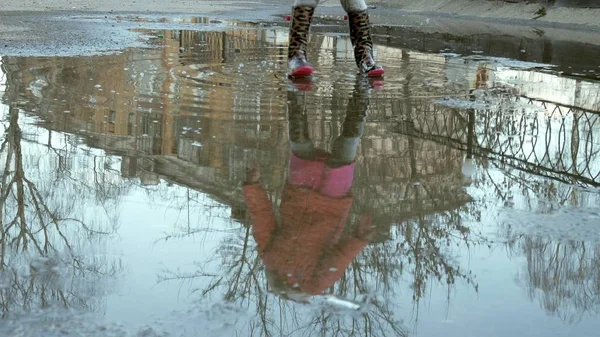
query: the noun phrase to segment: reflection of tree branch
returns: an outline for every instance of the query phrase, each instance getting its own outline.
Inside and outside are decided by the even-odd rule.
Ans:
[[[425,224],[423,217],[422,219],[416,222],[417,230],[416,236],[411,233],[413,226],[409,223],[405,224],[406,240],[402,243],[407,245],[407,249],[397,252],[408,256],[408,262],[414,264],[413,300],[417,301],[423,296],[426,284],[426,280],[431,276],[435,277],[440,282],[445,275],[446,278],[445,282],[449,285],[454,284],[457,277],[465,280],[469,283],[473,283],[477,291],[477,287],[470,273],[466,274],[461,272],[459,267],[450,264],[442,252],[439,246],[440,241],[445,240],[439,235],[444,231]],[[463,235],[466,235],[465,229],[460,229]],[[469,247],[469,243],[465,237],[464,242]],[[435,234],[435,238],[430,235]]]
[[[4,168],[0,182],[0,241],[1,245],[0,262],[0,277],[7,286],[0,289],[0,307],[4,315],[13,309],[19,307],[30,309],[37,304],[45,307],[56,304],[66,307],[76,306],[83,308],[91,308],[90,296],[79,292],[73,285],[67,286],[63,284],[65,275],[69,274],[83,276],[90,272],[99,277],[115,275],[118,267],[100,268],[77,257],[69,239],[69,235],[63,225],[69,222],[77,223],[89,235],[106,235],[110,232],[93,230],[83,220],[60,215],[51,206],[33,181],[27,178],[23,159],[22,134],[18,119],[19,111],[11,106],[9,110],[2,156]],[[19,271],[24,267],[29,267],[29,274]],[[55,235],[58,241],[54,242]]]
[[[430,206],[425,208],[422,204],[432,204],[434,209],[445,207],[442,195],[462,190],[461,186],[440,190],[433,184],[428,188],[407,188],[405,199],[409,199],[414,194],[422,195],[410,206],[411,220],[396,221],[393,227],[400,235],[396,240],[370,245],[356,258],[338,281],[327,293],[349,299],[368,295],[375,283],[387,296],[396,289],[396,282],[407,270],[406,266],[413,266],[414,270],[408,271],[414,279],[413,290],[416,303],[423,297],[429,279],[433,279],[450,287],[461,278],[478,290],[472,274],[461,270],[460,266],[453,262],[444,248],[452,243],[470,246],[483,242],[483,238],[471,232],[469,228],[463,225],[463,210],[440,211],[432,215],[423,215]],[[346,335],[401,336],[405,333],[401,323],[396,320],[391,301],[367,300],[365,311],[357,315],[344,317],[327,308],[318,316],[305,315],[295,304],[266,293],[264,275],[260,272],[263,268],[250,237],[250,226],[239,226],[237,232],[241,234],[223,240],[217,251],[220,255],[219,272],[215,275],[205,272],[212,261],[206,261],[196,273],[185,274],[171,273],[159,277],[159,282],[178,280],[189,282],[194,278],[207,277],[210,281],[201,289],[203,298],[210,294],[218,294],[228,303],[233,302],[249,309],[256,314],[255,318],[243,326],[250,331],[239,334],[252,335],[260,331],[259,335]],[[188,234],[194,235],[203,229],[188,229]],[[194,288],[190,294],[201,291]],[[273,305],[272,301],[278,302],[279,306]],[[270,321],[277,316],[280,320]],[[455,195],[446,198],[452,200]]]
[[[493,186],[495,191],[502,201],[506,201],[507,197],[506,197],[505,193],[502,192],[502,188],[499,187],[494,180],[490,174],[491,173],[487,170],[485,170],[487,176],[489,180],[492,184]]]
[[[292,321],[286,320],[287,324],[294,321],[293,326],[283,326],[284,322],[269,320],[278,314],[268,312],[275,309],[274,305],[267,306],[268,299],[277,297],[266,297],[263,285],[267,280],[259,273],[261,263],[250,243],[250,227],[245,227],[240,242],[234,243],[230,240],[225,241],[219,250],[225,275],[213,275],[201,271],[191,274],[183,274],[171,273],[169,277],[159,277],[159,282],[170,280],[190,281],[197,277],[208,277],[213,279],[202,291],[203,297],[222,288],[223,300],[248,305],[252,303],[256,306],[256,322],[247,324],[247,329],[259,329],[261,335],[276,335],[274,328],[286,335],[293,331],[301,335],[310,335],[322,333],[329,335],[351,335],[355,334],[381,336],[401,336],[406,332],[394,317],[394,311],[388,307],[389,303],[375,300],[369,301],[370,308],[359,317],[345,318],[327,310],[319,317],[313,317],[310,323],[302,318],[298,320],[296,309],[292,306],[280,312],[278,317],[297,317]],[[463,272],[448,260],[441,248],[454,239],[463,240],[468,245],[472,245],[470,230],[459,223],[460,217],[449,216],[448,220],[436,217],[432,218],[422,217],[416,222],[403,222],[397,225],[405,239],[400,243],[374,245],[367,248],[344,274],[334,288],[330,289],[331,294],[348,298],[369,292],[368,282],[376,279],[378,284],[391,285],[389,281],[398,278],[397,273],[402,273],[402,265],[390,264],[394,259],[384,256],[405,256],[409,265],[414,265],[414,296],[416,301],[422,297],[429,274],[449,285],[454,284],[459,277],[476,286],[472,274]],[[449,226],[440,227],[439,223],[449,223]],[[279,300],[280,304],[287,301]]]
[[[509,239],[508,249],[511,254],[526,256],[526,265],[523,272],[517,275],[517,282],[527,289],[531,301],[538,297],[541,306],[550,314],[558,316],[564,321],[570,323],[576,323],[586,314],[600,314],[600,307],[597,300],[600,296],[600,246],[582,242],[558,242],[548,239],[523,235],[513,239],[515,235],[509,230],[505,234]]]

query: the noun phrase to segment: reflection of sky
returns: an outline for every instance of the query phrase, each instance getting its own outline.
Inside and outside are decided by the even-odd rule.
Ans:
[[[118,294],[108,298],[106,320],[111,321],[121,321],[125,316],[128,322],[134,326],[140,326],[165,316],[175,310],[184,310],[189,306],[191,301],[188,297],[188,291],[193,287],[204,288],[207,284],[210,278],[199,278],[190,283],[175,281],[157,284],[158,274],[164,270],[175,270],[192,273],[197,271],[196,261],[202,261],[213,255],[226,234],[218,231],[201,233],[192,237],[176,238],[165,241],[160,240],[173,232],[173,226],[182,221],[182,212],[174,208],[171,200],[163,200],[159,197],[149,201],[149,195],[158,190],[167,190],[164,183],[149,190],[135,189],[125,197],[122,203],[120,238],[115,248],[124,258],[127,269]],[[169,187],[169,197],[183,199],[188,192],[185,188],[177,186]],[[227,220],[215,219],[206,230],[230,227]],[[191,210],[195,215],[195,220],[205,221],[209,219],[198,218],[205,210],[198,207]],[[217,273],[219,267],[215,265],[205,272]]]
[[[491,252],[486,249],[472,249],[469,253],[470,257],[464,257],[461,262],[472,270],[480,284],[479,293],[475,294],[471,289],[457,286],[450,296],[450,305],[446,303],[447,291],[445,287],[432,287],[429,301],[424,301],[418,329],[419,336],[522,336],[581,336],[589,337],[596,336],[599,325],[595,317],[588,317],[578,324],[570,326],[565,324],[556,317],[551,317],[542,310],[536,300],[530,301],[525,290],[517,286],[515,282],[516,267],[526,262],[523,258],[507,259],[505,249],[499,248]]]
[[[111,292],[119,271],[119,258],[106,247],[114,230],[114,220],[115,211],[110,199],[106,204],[98,203],[99,192],[89,188],[93,181],[88,165],[75,159],[84,159],[89,163],[96,159],[92,156],[78,157],[71,152],[71,139],[63,134],[51,133],[45,129],[33,125],[33,118],[19,114],[22,135],[14,137],[20,140],[21,152],[13,151],[10,144],[0,154],[0,165],[5,166],[9,157],[9,178],[1,185],[4,193],[9,181],[15,180],[2,207],[2,229],[8,232],[2,234],[3,244],[2,255],[5,265],[0,268],[0,283],[5,280],[10,286],[4,293],[1,285],[3,310],[18,312],[19,308],[29,303],[40,305],[43,297],[51,306],[63,300],[75,308],[92,308],[101,313],[104,309],[104,296]],[[3,142],[6,138],[5,129],[9,124],[9,107],[0,104],[0,118],[2,127],[0,135]],[[48,264],[54,266],[46,275],[53,275],[55,271],[57,276],[40,276],[35,274],[33,266]],[[18,209],[18,199],[24,206],[22,215],[16,225],[10,231],[6,225],[10,223]],[[24,176],[15,175],[18,161],[22,163]],[[104,180],[107,185],[118,184],[120,179]],[[18,233],[27,233],[23,240],[14,241]],[[50,221],[50,216],[60,219],[55,223]],[[61,162],[66,162],[67,169],[59,167]],[[111,174],[102,168],[100,175]],[[61,155],[65,161],[59,161],[57,154]],[[24,304],[16,302],[20,296]],[[81,225],[77,220],[82,220],[86,226]],[[64,297],[57,298],[60,291]],[[47,225],[42,227],[40,219]],[[81,152],[82,148],[77,148],[77,152]]]
[[[230,209],[219,205],[202,193],[163,181],[154,187],[140,186],[137,179],[125,180],[118,175],[120,158],[106,155],[103,151],[79,145],[72,148],[73,164],[71,171],[85,183],[92,184],[95,178],[91,170],[93,157],[108,165],[97,166],[106,176],[105,184],[127,185],[110,205],[118,215],[118,237],[109,242],[105,255],[121,257],[125,272],[119,276],[115,292],[106,296],[107,307],[104,319],[109,322],[127,321],[127,326],[138,327],[154,321],[168,320],[163,327],[175,331],[185,325],[193,331],[204,326],[220,328],[218,322],[207,322],[208,317],[230,322],[237,313],[234,309],[222,308],[223,287],[208,296],[200,292],[190,295],[190,290],[205,288],[214,278],[202,277],[182,281],[158,282],[159,276],[170,270],[185,274],[195,274],[202,265],[206,273],[229,277],[225,272],[222,244],[229,239],[240,242],[245,230],[242,226],[227,219]],[[472,287],[459,281],[449,294],[446,286],[431,282],[427,288],[428,294],[420,303],[419,311],[415,312],[411,298],[410,275],[403,275],[401,280],[394,280],[391,293],[395,296],[386,296],[373,275],[367,275],[366,279],[375,296],[387,297],[399,320],[403,320],[411,330],[417,313],[419,320],[417,331],[420,336],[572,336],[575,329],[578,336],[596,336],[598,328],[597,317],[585,317],[575,326],[566,325],[540,308],[538,300],[528,298],[526,290],[514,280],[528,262],[519,253],[509,259],[505,246],[497,243],[490,249],[480,246],[467,249],[463,245],[441,250],[450,257],[454,257],[461,268],[474,274],[479,287],[477,294]],[[481,221],[476,221],[463,213],[474,233],[479,229],[495,241],[507,240],[499,233],[499,227],[512,220],[513,232],[543,237],[553,243],[557,238],[547,231],[502,216],[517,209],[529,211],[527,221],[534,223],[543,218],[535,213],[556,207],[566,207],[570,203],[560,203],[555,196],[543,196],[544,191],[557,190],[557,194],[572,197],[574,192],[572,186],[549,181],[530,174],[523,174],[511,169],[498,169],[482,160],[478,165],[468,192],[476,201],[466,207],[483,212]],[[28,156],[40,159],[49,166],[28,167],[28,172],[36,172],[51,171],[54,155],[39,145],[24,143]],[[598,209],[598,194],[582,190],[577,196],[576,206],[585,206],[590,211],[579,216],[588,216]],[[66,135],[54,133],[53,146],[60,148],[67,146]],[[27,132],[42,139],[48,134],[40,128],[24,127]],[[255,313],[250,310],[232,325],[245,329],[246,319]],[[315,313],[319,308],[298,307],[303,319]],[[435,63],[438,68],[439,57],[417,57],[415,62]],[[369,248],[392,247],[404,239],[396,235],[394,241]],[[276,314],[280,301],[269,295],[270,308]],[[264,274],[258,273],[257,282],[260,288],[265,288]],[[586,240],[593,246],[600,244],[599,238],[587,236]],[[199,227],[205,231],[190,237],[184,234]],[[277,322],[291,317],[289,312],[284,312],[284,318],[274,315],[270,317]],[[211,314],[201,311],[214,309],[213,305],[223,311]],[[82,197],[93,210],[101,207]],[[149,82],[145,92],[152,93],[153,84]],[[166,236],[178,234],[184,236],[162,240]],[[398,260],[409,265],[404,256],[396,256]],[[139,77],[145,81],[154,81],[156,77]],[[565,225],[558,223],[545,223],[546,227]],[[0,105],[3,116],[7,113],[7,106]],[[555,121],[551,121],[552,130],[559,129]],[[256,258],[253,241],[250,256]],[[463,78],[467,82],[472,73],[466,72]],[[504,203],[498,194],[498,190],[509,202]],[[226,326],[222,335],[232,335]],[[178,319],[168,315],[173,311],[177,312]],[[582,238],[575,235],[563,239]]]
[[[226,219],[229,212],[228,208],[221,208],[210,217],[206,215],[210,207],[217,205],[202,194],[191,191],[193,201],[190,216],[188,220],[189,189],[177,185],[169,186],[164,182],[156,186],[143,188],[131,181],[125,195],[119,197],[119,236],[111,241],[105,254],[119,256],[125,268],[113,293],[106,297],[106,313],[103,319],[108,322],[122,322],[126,318],[128,326],[137,327],[153,322],[162,322],[160,326],[172,329],[184,326],[197,334],[199,327],[227,336],[233,327],[243,328],[245,320],[252,318],[253,311],[245,312],[237,322],[230,317],[238,313],[218,305],[222,303],[220,291],[204,297],[199,293],[188,295],[192,289],[204,289],[213,278],[197,278],[192,281],[176,281],[157,283],[158,275],[168,270],[190,275],[199,271],[198,264],[206,265],[204,272],[219,275],[224,270],[218,250],[227,238],[240,239],[245,229]],[[404,277],[392,287],[393,296],[386,296],[396,313],[396,319],[405,321],[409,328],[417,330],[419,336],[445,335],[450,336],[504,336],[511,335],[534,336],[571,336],[573,327],[565,324],[555,317],[548,316],[539,306],[537,300],[530,300],[514,279],[526,262],[521,256],[509,259],[502,244],[489,249],[482,247],[452,249],[458,265],[474,274],[479,285],[478,292],[459,281],[449,294],[445,286],[431,283],[426,297],[420,304],[418,313],[419,325],[414,327],[415,311],[411,298],[410,277]],[[482,179],[485,174],[500,182],[504,177],[503,171],[478,168],[474,176],[474,183],[469,192],[488,206],[481,223],[472,223],[472,228],[493,233],[499,220],[494,217],[501,207],[492,192],[492,187]],[[577,324],[578,336],[594,336],[597,330],[596,320],[590,317]],[[89,172],[84,161],[91,159],[78,148],[74,157],[79,164],[71,168],[75,171]],[[168,235],[184,234],[189,222],[191,229],[201,228],[207,231],[192,236],[161,241]],[[91,150],[91,154],[112,163],[112,170],[118,170],[119,158],[107,157],[99,150]],[[373,278],[366,278],[375,296],[385,296]],[[37,153],[46,153],[41,148],[27,143],[26,152],[33,156]],[[228,328],[207,321],[209,317],[234,324]],[[307,308],[300,308],[301,317],[309,317],[315,312]],[[55,146],[64,145],[62,136],[55,139]],[[264,288],[265,278],[258,273],[259,285]],[[93,183],[93,177],[88,174],[78,175],[87,178],[87,183]],[[214,304],[219,308],[216,313],[208,314]],[[276,307],[277,299],[271,296],[270,301]],[[518,187],[512,191],[519,198]],[[110,182],[119,183],[115,176]],[[275,323],[282,317],[275,317]]]
[[[183,309],[190,304],[186,300],[188,288],[184,283],[180,288],[178,282],[157,285],[157,275],[160,271],[175,268],[181,271],[196,271],[193,262],[212,255],[231,226],[231,222],[225,219],[228,213],[222,214],[227,208],[220,207],[215,215],[222,216],[208,219],[201,215],[207,214],[208,209],[203,209],[201,204],[196,203],[192,205],[191,225],[200,224],[205,231],[194,236],[181,239],[175,238],[165,241],[159,240],[174,232],[174,225],[180,225],[189,219],[182,219],[188,210],[184,208],[188,203],[183,202],[191,195],[210,206],[218,205],[204,195],[176,185],[169,187],[164,183],[154,187],[141,187],[137,182],[120,179],[120,158],[106,155],[103,151],[79,145],[72,148],[73,143],[80,143],[72,136],[53,132],[51,143],[55,149],[68,149],[69,178],[62,176],[66,183],[58,185],[71,190],[73,180],[80,186],[93,186],[97,179],[92,168],[96,164],[104,187],[111,185],[126,187],[117,195],[99,204],[88,191],[77,199],[75,211],[97,230],[107,231],[108,222],[115,214],[118,219],[118,235],[107,241],[92,241],[100,246],[81,245],[81,231],[68,232],[67,237],[78,253],[93,254],[100,260],[110,261],[117,257],[125,270],[116,277],[116,287],[107,288],[104,320],[108,322],[122,322],[125,316],[129,326],[138,327],[178,309]],[[26,175],[39,186],[53,179],[56,168],[57,157],[43,145],[49,137],[47,130],[32,125],[33,119],[20,115],[23,133],[32,141],[22,141]],[[64,190],[61,195],[54,196],[50,202],[51,206],[61,201],[61,197],[73,198],[76,191]],[[8,113],[7,105],[0,105],[0,118],[4,119]],[[212,273],[218,272],[218,265],[206,270]],[[194,281],[194,286],[201,286],[202,279]]]

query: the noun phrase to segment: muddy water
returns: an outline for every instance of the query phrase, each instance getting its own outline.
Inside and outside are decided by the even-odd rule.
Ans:
[[[387,70],[385,81],[356,77],[349,40],[338,34],[315,34],[308,53],[319,73],[312,82],[289,81],[284,77],[287,31],[282,28],[223,22],[206,31],[144,31],[150,48],[128,49],[118,54],[89,57],[2,57],[1,206],[0,332],[5,336],[511,336],[596,336],[600,323],[600,145],[599,140],[600,82],[558,76],[549,66],[484,56],[468,57],[377,46],[377,57]]]

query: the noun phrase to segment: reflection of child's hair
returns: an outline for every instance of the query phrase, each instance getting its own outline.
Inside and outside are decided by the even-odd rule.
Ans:
[[[305,304],[309,303],[311,295],[305,292],[299,287],[295,288],[291,286],[286,282],[279,277],[275,272],[265,269],[265,272],[267,280],[267,286],[270,292],[275,294],[283,299]]]

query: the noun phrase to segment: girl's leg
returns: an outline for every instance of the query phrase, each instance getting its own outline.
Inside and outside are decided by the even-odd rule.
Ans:
[[[289,75],[292,77],[306,77],[311,76],[314,70],[313,66],[308,61],[306,51],[310,26],[315,8],[317,7],[319,0],[295,0],[291,21],[289,35],[288,60]]]
[[[371,77],[383,76],[385,70],[376,63],[373,57],[373,45],[370,32],[370,26],[367,6],[364,0],[340,0],[344,9],[348,14],[351,41],[354,47],[354,54],[356,63],[360,71]]]

